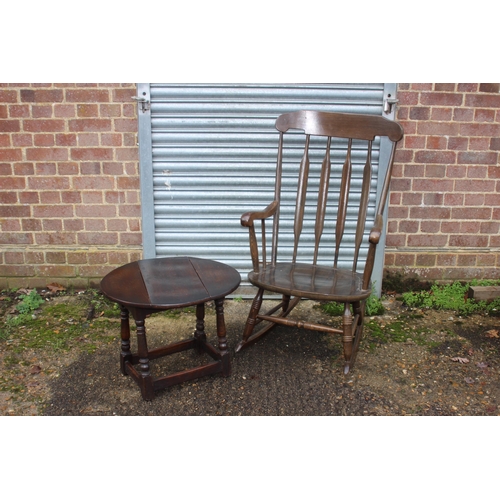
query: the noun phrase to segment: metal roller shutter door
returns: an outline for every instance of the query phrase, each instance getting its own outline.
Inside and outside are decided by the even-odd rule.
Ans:
[[[239,221],[241,214],[248,210],[262,208],[272,199],[278,135],[273,123],[281,113],[303,109],[374,114],[383,115],[383,100],[396,89],[383,84],[264,85],[138,84],[138,97],[146,102],[139,108],[139,131],[144,250],[145,258],[181,255],[189,255],[223,261],[241,271],[243,284],[251,267],[247,231],[241,227]],[[284,164],[293,168],[303,151],[298,146]],[[377,176],[375,172],[369,206],[374,210],[377,193]],[[321,162],[323,150],[311,155],[311,165]],[[313,215],[303,238],[312,238]],[[377,143],[373,159],[376,168],[381,152]],[[282,212],[291,219],[293,206],[291,202]],[[285,187],[293,199],[296,186]],[[363,161],[363,152],[359,150],[360,166]],[[331,163],[337,164],[334,154]],[[284,247],[289,246],[285,236]]]

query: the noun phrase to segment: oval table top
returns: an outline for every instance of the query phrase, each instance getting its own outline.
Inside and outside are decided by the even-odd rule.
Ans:
[[[190,306],[222,298],[229,294],[239,286],[241,279],[239,272],[227,265],[216,261],[185,256],[187,257],[168,257],[139,260],[120,267],[112,271],[101,280],[101,292],[110,299],[126,306],[153,309],[166,309]]]

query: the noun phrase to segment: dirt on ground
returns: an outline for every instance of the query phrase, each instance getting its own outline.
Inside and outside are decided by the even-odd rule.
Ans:
[[[73,328],[74,336],[59,344],[28,340],[29,324],[12,328],[0,338],[0,415],[175,415],[179,416],[200,415],[252,416],[307,415],[378,415],[500,415],[500,357],[499,318],[476,314],[466,317],[460,317],[448,311],[412,310],[405,308],[395,296],[384,300],[386,311],[382,316],[367,317],[365,333],[354,369],[347,375],[343,374],[343,357],[340,337],[316,332],[278,326],[259,342],[237,354],[233,351],[239,341],[250,305],[249,300],[226,300],[225,313],[228,341],[231,351],[232,374],[227,378],[213,375],[158,391],[153,401],[144,401],[134,380],[121,374],[119,364],[120,340],[120,320],[116,317],[105,317],[86,302],[78,317],[58,317],[59,326],[54,326],[54,309],[48,309],[49,305],[81,303],[82,297],[76,294],[49,297],[34,316],[44,321],[54,338]],[[148,344],[150,348],[190,337],[197,321],[193,310],[182,310],[175,314],[159,313],[146,320]],[[151,362],[153,375],[159,376],[195,366],[208,360],[190,350]],[[303,319],[332,324],[340,320],[326,314],[315,302],[303,301],[292,314]],[[216,343],[214,307],[207,307],[206,330],[210,342]],[[3,314],[7,315],[9,308],[4,307]]]

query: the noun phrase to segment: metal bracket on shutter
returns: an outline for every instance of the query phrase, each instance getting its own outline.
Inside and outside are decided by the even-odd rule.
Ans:
[[[132,99],[137,101],[138,105],[139,103],[143,106],[141,106],[141,111],[144,113],[150,109],[150,100],[145,97],[141,97],[133,96]]]
[[[392,107],[400,101],[394,97],[393,99],[389,93],[388,96],[384,101],[384,105],[383,107],[384,113],[389,114],[392,112]]]

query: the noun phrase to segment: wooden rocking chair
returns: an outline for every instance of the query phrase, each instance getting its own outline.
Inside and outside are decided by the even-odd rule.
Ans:
[[[403,136],[402,126],[380,116],[310,111],[299,111],[280,115],[276,122],[279,138],[274,200],[262,211],[249,212],[242,215],[241,224],[249,229],[250,248],[253,270],[248,276],[249,281],[258,288],[245,327],[242,340],[236,348],[236,352],[254,343],[277,324],[341,334],[345,360],[344,373],[347,374],[354,364],[362,335],[366,300],[372,292],[371,278],[377,245],[384,227],[383,212],[387,200],[396,145]],[[342,329],[286,318],[302,298],[343,304]],[[372,177],[376,162],[372,162],[372,148],[376,137],[388,136],[392,147],[377,206],[370,194],[371,186],[378,181]],[[264,314],[260,313],[265,290],[282,296],[281,302]],[[284,147],[286,141],[296,153],[294,167]],[[288,200],[293,175],[297,194],[295,202]],[[272,219],[272,235],[266,232],[266,219]],[[317,169],[308,157],[317,156],[321,147]],[[256,220],[261,222],[260,233],[255,230]],[[305,148],[301,159],[302,145],[305,138]],[[270,258],[267,243],[271,239]]]

